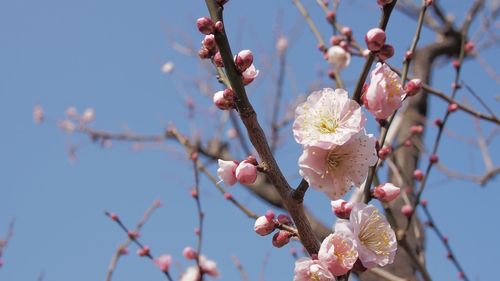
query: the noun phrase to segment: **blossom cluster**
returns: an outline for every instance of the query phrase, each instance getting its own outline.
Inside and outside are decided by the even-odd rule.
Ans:
[[[385,218],[374,206],[361,203],[357,203],[350,206],[351,210],[348,219],[338,219],[334,227],[334,232],[325,238],[321,244],[317,257],[311,258],[302,258],[296,261],[294,276],[294,281],[308,281],[315,280],[324,281],[335,280],[335,276],[340,276],[345,274],[352,269],[358,260],[361,266],[368,269],[378,266],[384,266],[393,262],[397,248],[396,235]],[[337,205],[333,201],[331,205]]]

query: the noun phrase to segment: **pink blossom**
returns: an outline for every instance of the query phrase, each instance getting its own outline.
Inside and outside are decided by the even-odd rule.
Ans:
[[[249,50],[241,50],[235,57],[235,63],[237,68],[242,72],[246,70],[248,68],[253,64],[253,53]]]
[[[217,170],[217,174],[220,180],[222,180],[226,185],[230,186],[234,185],[237,181],[236,174],[235,176],[236,169],[238,165],[236,162],[232,161],[226,161],[219,159],[218,162],[219,167]]]
[[[198,266],[190,266],[192,267],[188,267],[186,271],[182,274],[180,280],[178,281],[198,281],[200,276]]]
[[[191,260],[196,259],[198,255],[198,253],[191,247],[188,246],[183,249],[183,255],[186,259]]]
[[[215,28],[213,21],[209,18],[207,17],[197,18],[197,27],[200,32],[206,35],[213,33]]]
[[[238,165],[235,171],[235,175],[237,180],[242,184],[253,184],[255,181],[257,177],[257,169],[255,165],[251,163],[247,160],[244,160]]]
[[[201,43],[203,46],[209,50],[212,50],[216,48],[215,36],[213,34],[209,34],[207,35],[206,35],[204,39],[203,39]]]
[[[354,135],[361,131],[364,126],[366,119],[359,105],[348,97],[348,93],[342,89],[336,89],[326,88],[322,90],[314,92],[308,96],[307,101],[296,107],[295,114],[295,121],[293,125],[293,129],[295,140],[302,145],[315,146],[325,149],[329,149],[337,145],[342,145],[348,141]]]
[[[81,117],[81,121],[84,123],[88,123],[94,120],[95,118],[95,110],[92,108],[87,108],[83,113]]]
[[[412,216],[413,212],[413,207],[411,205],[407,204],[406,204],[401,207],[401,212],[404,216],[408,217]]]
[[[35,105],[33,109],[33,119],[35,124],[40,124],[44,119],[44,113],[43,109],[41,105]]]
[[[309,258],[299,258],[295,263],[294,277],[293,281],[334,281],[335,279],[331,272],[328,270],[328,266],[323,262],[319,260],[313,260]]]
[[[372,28],[366,33],[365,37],[365,41],[369,50],[372,51],[379,51],[385,43],[386,39],[386,36],[385,31],[379,28]]]
[[[289,243],[291,237],[291,233],[285,230],[280,230],[273,236],[272,241],[272,245],[275,247],[280,248],[284,246]]]
[[[234,101],[235,100],[226,98],[224,94],[224,91],[219,91],[215,93],[213,97],[213,101],[214,103],[219,109],[224,110],[232,109],[234,106]]]
[[[323,149],[319,147],[311,146],[306,146],[299,160],[300,174],[311,186],[324,192],[332,199],[338,199],[348,191],[353,186],[360,186],[366,178],[368,171],[368,167],[374,165],[378,159],[375,148],[375,139],[373,135],[369,135],[363,130],[343,145],[334,147],[330,149]]]
[[[385,184],[375,187],[374,192],[374,197],[378,198],[380,200],[385,202],[389,202],[395,199],[399,196],[400,192],[400,188],[395,186],[391,183],[385,183]]]
[[[199,259],[199,263],[201,268],[205,274],[206,274],[213,277],[217,277],[220,275],[218,271],[216,262],[208,259],[205,256],[201,255],[200,255]]]
[[[159,267],[161,271],[166,272],[168,272],[171,264],[172,262],[172,257],[169,255],[162,255],[153,261]]]
[[[409,96],[413,96],[417,94],[422,88],[423,84],[421,80],[417,78],[409,80],[405,86],[405,90],[407,95]]]
[[[394,111],[400,107],[405,93],[401,84],[401,78],[386,65],[387,64],[378,63],[376,67],[371,74],[371,81],[364,96],[364,103],[367,109],[378,119],[387,119]]]
[[[268,235],[274,231],[276,226],[273,220],[269,220],[266,216],[261,216],[256,219],[254,226],[254,231],[258,234],[262,236]]]
[[[252,64],[242,73],[243,79],[244,86],[249,84],[258,76],[259,72],[260,71],[255,68],[254,64]]]
[[[339,218],[344,219],[348,219],[352,210],[353,204],[342,199],[337,199],[339,200],[335,200],[331,201],[332,210],[335,215]]]
[[[276,48],[279,54],[283,54],[287,48],[288,46],[288,41],[286,37],[284,36],[280,36],[277,41],[276,44]]]
[[[347,67],[350,63],[351,57],[350,53],[348,52],[343,48],[339,46],[332,46],[327,50],[326,57],[328,61],[336,71],[338,71],[342,69]]]
[[[349,220],[337,220],[335,227],[335,233],[342,233],[347,235],[351,235],[354,239],[360,260],[364,267],[368,269],[378,266],[383,266],[393,263],[397,248],[397,243],[395,234],[385,217],[379,212],[377,208],[372,205],[367,205],[363,203],[356,203],[353,208]]]
[[[342,233],[335,233],[331,234],[324,239],[319,250],[318,255],[319,260],[320,260],[327,264],[329,270],[333,275],[338,276],[346,274],[350,270],[351,270],[358,257],[357,251],[355,247],[355,244],[351,236],[346,235]]]

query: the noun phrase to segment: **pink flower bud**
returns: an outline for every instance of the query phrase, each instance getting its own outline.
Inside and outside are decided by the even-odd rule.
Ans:
[[[405,205],[403,205],[401,209],[401,212],[404,216],[409,217],[412,215],[413,211],[413,209],[411,205],[407,204]]]
[[[253,61],[253,55],[251,51],[249,50],[242,50],[237,54],[235,59],[235,63],[238,69],[242,72],[243,72],[252,65]]]
[[[438,162],[439,159],[437,155],[436,154],[432,154],[429,158],[430,163],[434,164]]]
[[[465,273],[461,271],[460,272],[459,271],[457,275],[459,279],[464,279],[465,277]]]
[[[236,173],[236,169],[238,165],[236,162],[232,161],[226,161],[219,159],[218,158],[218,163],[219,167],[217,170],[217,174],[220,180],[222,180],[226,185],[230,186],[234,185],[237,181],[235,173]]]
[[[278,215],[277,219],[280,224],[291,225],[289,226],[293,225],[292,219],[287,215],[285,214],[282,214]]]
[[[142,257],[147,256],[150,254],[150,248],[148,246],[144,246],[144,247],[137,250],[137,254]]]
[[[108,216],[114,221],[118,221],[119,219],[118,215],[114,213],[112,213]]]
[[[349,52],[349,43],[346,41],[341,41],[339,45],[339,46],[345,50],[345,51]]]
[[[342,40],[342,37],[338,35],[335,35],[330,38],[330,43],[332,46],[339,45]]]
[[[421,79],[415,78],[417,79],[411,79],[405,86],[405,91],[408,96],[413,96],[417,94],[422,88],[422,83]]]
[[[416,170],[415,170],[413,174],[414,178],[418,181],[422,181],[424,177],[424,175],[422,171],[418,169]]]
[[[280,36],[277,41],[276,45],[276,49],[279,54],[283,54],[287,48],[288,46],[288,41],[286,37],[282,36]]]
[[[275,230],[275,224],[272,220],[268,220],[266,216],[260,216],[260,217],[256,219],[254,226],[254,231],[258,234],[262,236],[265,236],[271,233]]]
[[[380,59],[378,60],[384,61],[390,58],[394,55],[394,49],[392,45],[389,45],[387,44],[383,46],[382,47],[377,54],[377,57]]]
[[[216,48],[215,36],[213,34],[209,34],[205,36],[205,38],[201,41],[202,45],[209,50],[212,50]]]
[[[191,247],[188,246],[183,249],[183,253],[182,253],[185,258],[189,260],[193,260],[197,258],[198,254],[196,250],[195,250]]]
[[[215,24],[215,28],[218,32],[222,32],[224,27],[224,25],[222,21],[217,21]]]
[[[400,192],[400,188],[395,186],[391,183],[385,183],[385,184],[377,186],[374,190],[374,197],[378,198],[380,200],[385,202],[389,202],[393,200],[399,196]]]
[[[224,193],[224,197],[226,200],[230,200],[233,199],[232,194],[227,192]]]
[[[378,155],[380,159],[385,160],[392,152],[392,146],[388,145],[390,146],[385,146],[381,148],[378,152]]]
[[[365,41],[367,46],[370,51],[378,51],[382,48],[386,41],[386,36],[385,31],[379,28],[373,28],[368,31],[365,36]]]
[[[422,125],[415,125],[410,127],[410,133],[414,135],[420,135],[422,134],[424,129]]]
[[[346,67],[350,64],[351,54],[343,48],[339,46],[331,46],[327,51],[326,56],[329,62],[333,67],[337,71]]]
[[[128,253],[128,249],[125,247],[121,246],[119,249],[119,254],[122,255],[127,255]]]
[[[163,272],[168,272],[171,264],[172,262],[172,257],[169,255],[161,255],[161,256],[155,259],[154,262],[160,269]]]
[[[456,69],[458,69],[459,68],[461,64],[459,60],[454,60],[452,63],[453,67]]]
[[[234,106],[234,100],[230,99],[226,99],[224,96],[224,91],[219,91],[214,94],[213,99],[214,104],[220,109],[223,110],[228,110],[233,108]]]
[[[273,210],[268,210],[265,215],[268,220],[270,221],[274,220],[275,216],[275,214]]]
[[[470,53],[474,50],[475,46],[473,42],[469,41],[464,45],[464,50],[466,53]]]
[[[433,0],[425,0],[426,7],[427,6],[429,6],[433,4]]]
[[[259,72],[259,69],[258,71],[252,63],[242,74],[244,86],[249,84],[258,76]]]
[[[342,199],[337,199],[339,200],[335,200],[331,201],[332,210],[335,215],[339,218],[344,219],[349,219],[349,217],[353,207],[352,203],[346,202],[346,201]]]
[[[206,59],[210,58],[210,52],[211,54],[210,50],[204,47],[203,47],[198,51],[198,55],[200,59]]]
[[[343,27],[341,30],[341,34],[348,38],[349,40],[352,37],[353,33],[351,28],[349,27]]]
[[[273,246],[280,248],[284,246],[289,243],[291,235],[288,231],[280,230],[280,231],[276,233],[273,237],[272,242]]]
[[[44,115],[42,106],[37,104],[33,109],[33,122],[35,122],[35,124],[39,124],[42,123],[43,119],[44,119]]]
[[[458,105],[455,103],[451,103],[450,105],[449,103],[448,110],[450,112],[454,112],[458,109]]]
[[[336,16],[335,12],[331,11],[329,11],[326,16],[327,21],[330,23],[334,23],[335,21]]]
[[[257,177],[257,170],[256,166],[250,163],[246,160],[244,160],[237,166],[235,174],[238,181],[242,184],[253,184],[255,181]]]
[[[211,34],[214,32],[215,27],[213,21],[209,18],[207,17],[197,18],[197,27],[200,32],[206,35]]]
[[[405,60],[408,61],[412,59],[413,57],[413,52],[409,50],[407,52],[406,50],[405,56]]]
[[[133,240],[138,238],[140,236],[139,232],[135,231],[128,231],[128,237]]]
[[[214,55],[213,59],[214,63],[217,67],[222,67],[224,66],[222,58],[220,52],[218,52]]]
[[[434,124],[439,127],[442,127],[443,125],[442,120],[440,118],[436,118],[434,121]]]
[[[422,199],[420,202],[420,204],[424,207],[426,207],[428,203],[428,202],[426,199]]]
[[[393,0],[377,0],[377,4],[382,7],[393,2]]]
[[[234,98],[234,91],[232,89],[228,88],[226,88],[223,92],[223,97],[228,100],[233,100]]]

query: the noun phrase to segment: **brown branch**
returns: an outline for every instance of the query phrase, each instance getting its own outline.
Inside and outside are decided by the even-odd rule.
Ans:
[[[234,63],[232,52],[224,28],[220,31],[215,32],[215,39],[224,63],[226,74],[236,95],[235,99],[236,107],[245,126],[250,140],[260,157],[261,164],[265,169],[269,171],[267,175],[282,199],[285,207],[294,221],[298,231],[301,242],[311,255],[317,253],[319,249],[319,243],[305,214],[303,206],[301,202],[296,202],[291,196],[293,190],[289,185],[277,164],[271,151],[264,132],[257,119],[257,115],[249,101],[242,80],[241,76]],[[223,21],[222,16],[223,8],[217,4],[216,0],[205,0],[208,9],[211,17],[214,22]]]

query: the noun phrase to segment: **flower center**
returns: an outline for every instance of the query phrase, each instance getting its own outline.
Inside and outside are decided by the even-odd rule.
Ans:
[[[388,75],[387,80],[385,87],[386,90],[388,94],[389,98],[393,98],[396,95],[400,96],[400,91],[399,84],[397,78],[392,76],[393,75]]]
[[[390,236],[386,228],[386,225],[382,222],[380,222],[382,218],[378,210],[372,212],[366,223],[360,228],[360,231],[358,236],[361,243],[372,251],[378,255],[389,256],[388,246],[390,245]]]
[[[319,119],[315,126],[320,133],[325,134],[330,134],[335,133],[337,128],[338,128],[338,124],[336,119],[331,117],[332,116],[326,116],[322,115]]]

